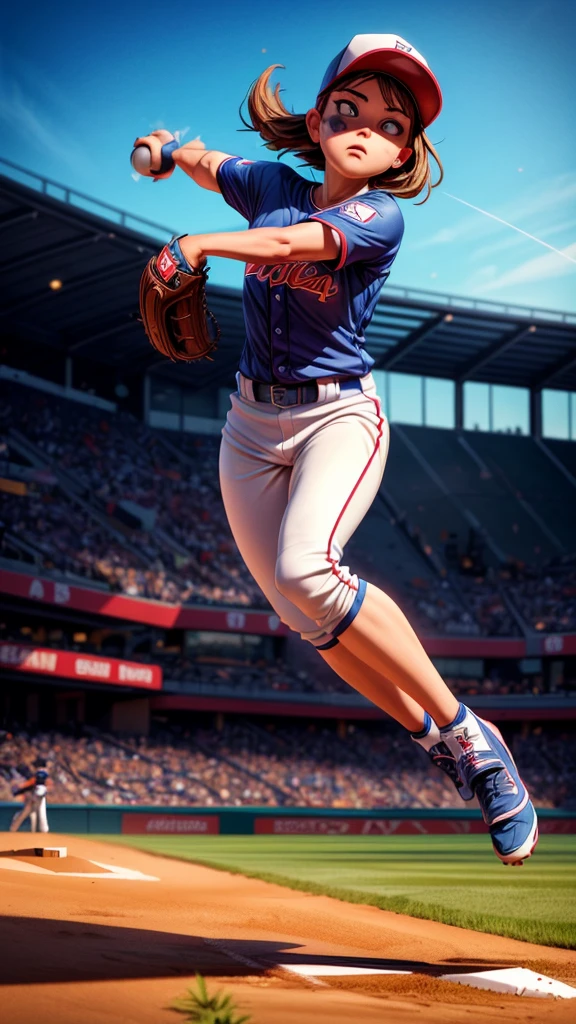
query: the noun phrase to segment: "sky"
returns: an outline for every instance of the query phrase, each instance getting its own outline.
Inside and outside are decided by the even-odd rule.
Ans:
[[[0,45],[0,155],[32,171],[182,233],[241,229],[246,223],[216,194],[203,191],[179,171],[167,181],[135,180],[128,160],[134,138],[161,126],[182,133],[184,142],[200,136],[208,147],[254,159],[275,159],[256,134],[242,132],[238,109],[252,81],[270,64],[285,65],[274,77],[282,84],[284,104],[300,113],[311,107],[327,64],[355,33],[394,32],[405,38],[425,56],[444,90],[444,111],[428,131],[445,167],[445,180],[424,206],[401,200],[407,231],[390,277],[391,284],[493,301],[576,313],[576,143],[573,108],[576,85],[573,44],[576,27],[576,4],[554,0],[468,0],[407,0],[396,10],[378,0],[358,4],[335,0],[275,2],[260,0],[172,5],[149,2],[43,3],[34,0],[13,8]],[[212,282],[241,287],[243,266],[232,261],[210,259]],[[563,256],[462,203],[485,210],[559,250]]]

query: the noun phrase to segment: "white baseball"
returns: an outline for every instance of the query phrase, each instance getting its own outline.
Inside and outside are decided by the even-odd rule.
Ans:
[[[133,150],[131,157],[131,162],[135,171],[142,175],[147,175],[150,173],[151,157],[151,153],[150,149],[147,145],[141,144]]]

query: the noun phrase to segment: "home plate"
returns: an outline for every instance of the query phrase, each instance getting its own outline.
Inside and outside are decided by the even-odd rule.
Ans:
[[[279,964],[278,966],[284,969],[298,974],[305,977],[337,977],[352,976],[375,975],[393,975],[410,974],[414,972],[410,971],[394,969],[372,968],[349,966],[308,964],[295,965],[289,964]]]
[[[567,999],[576,998],[576,989],[568,985],[539,974],[529,969],[523,968],[508,968],[497,970],[446,975],[440,975],[442,980],[503,993],[508,993],[521,996],[540,997],[552,996]]]

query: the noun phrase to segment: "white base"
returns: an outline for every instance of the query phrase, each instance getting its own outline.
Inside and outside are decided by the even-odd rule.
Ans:
[[[453,982],[479,988],[522,996],[541,997],[551,996],[570,999],[576,998],[576,990],[570,986],[537,973],[528,969],[519,967],[463,974],[443,975],[442,980]]]

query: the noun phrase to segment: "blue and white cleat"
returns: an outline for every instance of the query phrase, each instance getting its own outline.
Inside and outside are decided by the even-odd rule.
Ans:
[[[503,863],[518,866],[532,854],[538,840],[538,825],[536,813],[526,789],[521,779],[512,755],[499,731],[494,725],[479,718],[468,708],[461,704],[459,714],[450,726],[440,731],[441,738],[455,757],[460,777],[478,799],[484,819],[489,829],[495,853]]]
[[[411,734],[412,739],[420,745],[426,752],[431,762],[448,776],[454,785],[459,795],[465,802],[474,799],[474,793],[459,774],[456,759],[450,749],[442,739],[438,727],[434,721],[426,713],[424,728],[421,733]]]

